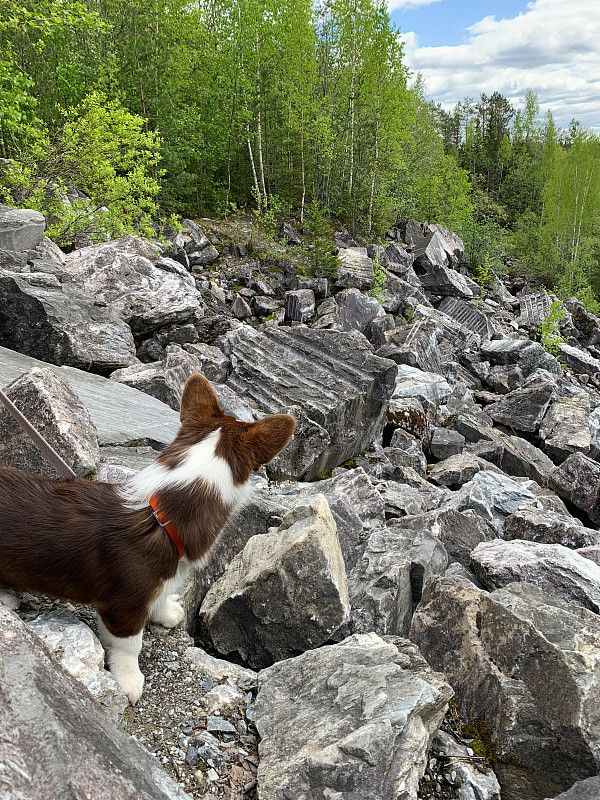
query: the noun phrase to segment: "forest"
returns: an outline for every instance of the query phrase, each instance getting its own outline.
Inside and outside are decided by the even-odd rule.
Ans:
[[[49,235],[65,249],[73,245],[78,229],[93,230],[99,239],[134,231],[149,234],[157,219],[176,225],[177,216],[252,214],[273,219],[292,216],[301,221],[310,207],[323,210],[333,225],[345,225],[354,233],[376,241],[398,217],[440,222],[463,236],[473,271],[482,276],[518,259],[520,269],[562,297],[577,295],[591,311],[600,311],[600,237],[595,223],[600,209],[600,138],[574,121],[567,129],[558,129],[550,112],[542,120],[535,93],[528,91],[523,108],[516,110],[500,92],[460,100],[451,112],[430,101],[421,79],[406,68],[399,32],[391,25],[385,2],[374,0],[287,0],[284,4],[268,0],[85,0],[0,0],[0,203],[41,210],[49,221]]]

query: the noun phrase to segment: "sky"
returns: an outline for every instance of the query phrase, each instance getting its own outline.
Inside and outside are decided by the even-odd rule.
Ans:
[[[429,97],[449,110],[467,96],[477,100],[481,93],[501,92],[517,107],[522,107],[526,91],[529,87],[537,94],[541,118],[550,108],[559,127],[567,127],[573,118],[600,133],[600,0],[534,0],[530,2],[518,0],[388,0],[391,20],[400,31],[405,44],[405,63],[415,73],[423,73]]]

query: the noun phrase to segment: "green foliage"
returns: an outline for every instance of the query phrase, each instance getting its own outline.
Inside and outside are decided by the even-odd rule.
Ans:
[[[381,298],[387,277],[385,268],[383,266],[380,258],[376,257],[372,261],[374,269],[373,280],[373,287],[370,293],[371,296],[377,299]]]
[[[552,303],[544,320],[540,325],[538,330],[537,337],[543,348],[549,353],[554,355],[559,352],[561,345],[566,341],[560,334],[559,330],[561,322],[567,314],[559,300],[554,300]]]
[[[309,274],[318,277],[324,276],[335,279],[338,273],[338,258],[333,253],[332,230],[317,199],[314,198],[307,212],[306,222],[307,235],[306,240],[309,250]]]

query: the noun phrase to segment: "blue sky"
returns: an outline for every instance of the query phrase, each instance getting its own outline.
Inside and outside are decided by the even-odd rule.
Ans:
[[[423,73],[430,97],[449,108],[466,96],[477,98],[483,92],[499,91],[520,107],[528,87],[538,95],[541,116],[550,108],[558,125],[565,128],[573,117],[600,133],[600,0],[478,0],[387,0],[392,22],[399,28],[405,43],[405,60],[411,71]]]

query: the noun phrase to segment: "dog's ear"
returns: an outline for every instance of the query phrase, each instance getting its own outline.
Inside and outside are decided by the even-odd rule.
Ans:
[[[277,414],[268,416],[252,424],[248,431],[248,441],[253,453],[256,468],[270,462],[285,446],[291,438],[296,427],[296,420],[289,414]]]
[[[215,393],[209,381],[201,373],[196,373],[189,378],[186,383],[183,391],[180,409],[180,419],[182,423],[192,419],[200,420],[212,417],[222,416],[223,412],[220,406]]]

